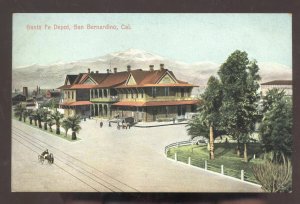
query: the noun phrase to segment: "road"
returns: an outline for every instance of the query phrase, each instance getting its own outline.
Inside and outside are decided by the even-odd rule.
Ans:
[[[54,136],[15,120],[12,121],[12,191],[36,191],[40,192],[49,191],[63,192],[67,191],[82,192],[261,192],[261,190],[257,185],[253,185],[237,180],[186,165],[166,158],[164,154],[164,147],[173,142],[189,139],[184,126],[170,126],[155,128],[132,128],[129,130],[118,130],[114,127],[109,128],[105,122],[103,128],[99,128],[97,121],[93,120],[88,120],[82,123],[82,129],[79,135],[80,140],[72,142]],[[37,157],[46,147],[54,156],[55,160],[53,165],[39,163]]]

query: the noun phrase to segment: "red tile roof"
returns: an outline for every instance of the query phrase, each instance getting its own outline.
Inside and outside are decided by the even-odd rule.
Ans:
[[[76,106],[89,105],[94,104],[92,102],[88,101],[77,101],[73,102],[65,102],[60,104],[60,105],[71,106]]]
[[[292,80],[275,80],[273,81],[267,82],[260,84],[263,85],[292,85]]]
[[[198,100],[183,100],[181,101],[157,101],[143,102],[125,101],[121,101],[113,104],[111,105],[120,106],[135,106],[139,107],[144,106],[166,106],[183,105],[189,105],[196,104],[200,101]]]
[[[67,89],[71,88],[72,85],[64,85],[57,88],[58,89]]]
[[[138,87],[136,88],[143,87],[198,87],[198,86],[186,83],[179,83],[175,84],[152,84],[136,85],[122,85],[115,88],[133,88]]]
[[[97,85],[95,84],[76,84],[72,85],[69,89],[86,89],[97,88]]]
[[[152,70],[154,71],[147,70],[147,71],[140,69],[135,70],[113,73],[82,73],[78,74],[72,86],[68,87],[67,85],[59,87],[61,89],[80,89],[101,88],[105,88],[114,87],[118,88],[141,87],[149,87],[153,86],[164,87],[168,86],[173,87],[171,86],[178,87],[182,86],[185,87],[193,87],[194,85],[188,83],[177,79],[173,73],[173,72],[166,69]],[[177,83],[167,84],[157,84],[167,72]],[[134,85],[127,85],[125,84],[131,74],[137,84],[133,86]],[[93,85],[89,84],[83,84],[87,77],[91,77],[97,84]],[[74,79],[75,75],[72,75],[72,78]],[[71,75],[67,75],[70,77]]]

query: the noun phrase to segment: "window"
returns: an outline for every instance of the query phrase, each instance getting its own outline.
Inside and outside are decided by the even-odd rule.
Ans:
[[[169,92],[170,94],[169,87],[165,87],[164,90],[164,94],[165,96],[169,96],[170,95]]]
[[[131,97],[133,100],[133,92],[135,91],[131,90]]]
[[[126,100],[128,97],[128,91],[126,89]]]
[[[74,92],[72,90],[71,96],[73,100],[74,98]]]
[[[70,92],[68,90],[67,94],[68,92],[68,100],[70,97]]]
[[[156,87],[152,87],[152,97],[155,98],[156,96],[156,91],[157,93]]]
[[[144,90],[142,88],[141,93],[141,98],[145,97],[144,96]]]

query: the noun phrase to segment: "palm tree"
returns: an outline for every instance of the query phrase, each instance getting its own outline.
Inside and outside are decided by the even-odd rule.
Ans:
[[[77,139],[76,134],[77,133],[78,133],[81,128],[79,124],[80,124],[81,120],[80,121],[80,117],[79,115],[75,115],[75,116],[68,117],[67,120],[69,120],[70,124],[71,124],[72,136],[72,140],[76,140]]]
[[[39,128],[43,129],[42,128],[42,123],[41,125],[43,114],[43,109],[40,108],[35,111],[36,119],[37,119]]]
[[[47,109],[42,109],[42,120],[44,123],[44,130],[47,130],[47,122],[49,111],[45,110]]]
[[[30,125],[32,125],[33,115],[33,111],[29,109],[28,112],[29,119],[30,123]]]
[[[24,110],[22,114],[23,118],[23,122],[26,122],[26,120],[29,115],[29,110],[25,110],[25,112]]]
[[[65,130],[65,137],[67,137],[67,133],[70,128],[71,130],[71,123],[69,119],[68,117],[68,119],[64,119],[62,122],[62,126]]]
[[[17,117],[19,117],[19,121],[22,121],[22,115],[23,113],[26,109],[20,104],[19,104],[15,106],[14,111],[14,115]]]
[[[31,116],[34,121],[34,125],[37,126],[37,116],[36,111],[33,111],[31,115]]]
[[[60,132],[60,121],[63,117],[63,114],[62,114],[57,111],[55,111],[55,112],[51,114],[51,117],[54,121],[55,119],[56,129],[56,134],[58,134],[59,136]]]
[[[51,117],[51,116],[47,118],[47,123],[49,127],[51,133],[52,131],[53,133],[52,127],[55,123],[55,122]]]

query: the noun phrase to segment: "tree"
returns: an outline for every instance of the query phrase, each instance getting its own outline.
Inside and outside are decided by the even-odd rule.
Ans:
[[[44,130],[47,130],[47,126],[48,118],[49,111],[45,110],[47,109],[42,109],[41,113],[42,115],[42,120],[44,123]]]
[[[26,109],[20,104],[19,104],[15,106],[14,111],[14,115],[17,117],[19,117],[19,121],[22,121],[22,115],[23,113]]]
[[[80,117],[79,115],[75,115],[73,116],[67,118],[69,119],[67,119],[69,122],[71,126],[72,134],[72,140],[76,140],[77,138],[76,133],[80,132],[78,131],[81,130],[80,123],[81,122]]]
[[[56,127],[56,134],[58,134],[59,136],[60,132],[60,122],[61,124],[60,120],[63,118],[63,114],[62,114],[57,111],[55,111],[55,112],[51,114],[51,118],[55,121]]]
[[[209,128],[204,122],[203,116],[200,112],[198,116],[197,114],[193,119],[189,121],[187,125],[187,129],[188,135],[190,135],[192,139],[198,136],[204,136],[208,138],[209,132]]]
[[[249,142],[250,136],[255,131],[255,124],[258,119],[258,107],[259,95],[258,90],[260,77],[258,73],[259,68],[256,61],[249,61],[247,54],[248,53],[237,50],[229,56],[225,63],[222,64],[218,73],[222,84],[223,92],[223,102],[220,111],[222,113],[221,122],[222,126],[228,134],[232,135],[237,141],[237,154],[240,155],[240,142],[244,143],[244,160],[248,162],[247,153],[247,143]]]
[[[290,157],[292,153],[292,127],[293,123],[292,110],[292,103],[291,98],[284,96],[284,92],[277,89],[275,89],[267,92],[265,99],[264,106],[264,113],[262,121],[260,128],[260,132],[262,143],[263,149],[267,152],[273,152],[279,155],[283,153],[286,156]]]
[[[25,112],[24,110],[22,114],[23,118],[23,122],[26,122],[26,120],[29,115],[29,111],[27,110],[25,110]]]
[[[40,108],[38,108],[35,112],[35,117],[38,123],[38,127],[42,129],[42,122],[41,124],[43,115],[43,110]]]
[[[65,118],[62,122],[62,126],[65,130],[65,137],[67,137],[67,133],[70,128],[71,128],[71,124],[70,120],[66,119]]]
[[[210,159],[214,160],[214,141],[215,137],[214,132],[217,131],[217,128],[221,129],[220,128],[219,124],[221,115],[219,110],[222,104],[223,93],[222,90],[221,85],[219,81],[216,77],[212,76],[208,79],[207,87],[201,97],[202,102],[199,108],[200,113],[201,112],[204,124],[209,128]]]
[[[28,112],[29,119],[30,123],[30,125],[32,125],[33,115],[33,111],[29,109]]]
[[[51,118],[52,117],[48,115],[47,119],[47,123],[49,127],[51,133],[52,131],[53,133],[52,127],[55,123],[55,121]]]

